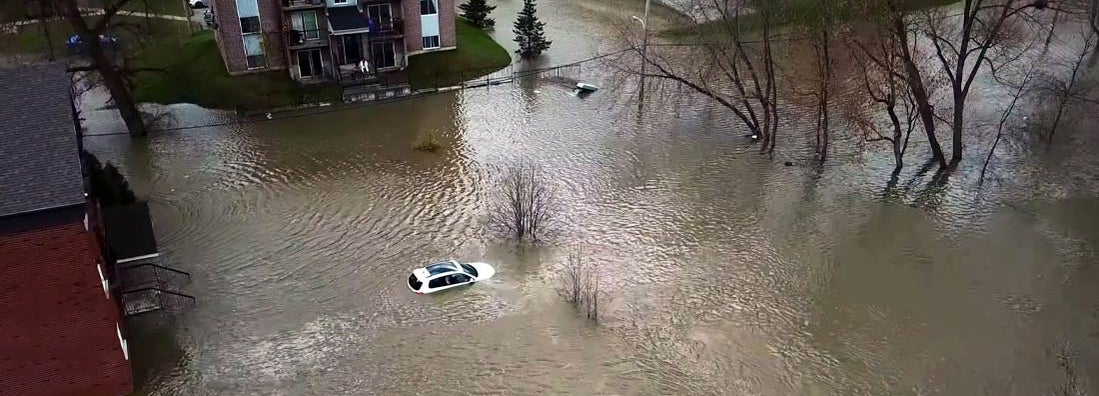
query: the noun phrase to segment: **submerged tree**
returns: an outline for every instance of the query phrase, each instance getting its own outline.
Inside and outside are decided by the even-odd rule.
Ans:
[[[564,300],[578,310],[583,312],[587,319],[598,322],[602,311],[601,300],[606,300],[605,294],[601,289],[601,279],[598,266],[584,262],[582,252],[578,248],[575,252],[570,253],[561,272],[557,292]]]
[[[775,38],[772,30],[778,6],[770,2],[750,2],[746,0],[693,0],[692,8],[708,10],[695,16],[686,34],[692,45],[647,45],[627,34],[628,57],[639,59],[646,67],[637,67],[628,59],[617,60],[614,65],[626,73],[682,86],[709,98],[732,112],[748,130],[750,136],[761,141],[760,152],[770,153],[774,150],[778,128],[778,79],[774,51]],[[757,26],[748,26],[742,18],[750,15]]]
[[[981,169],[979,181],[983,182],[985,176],[989,165],[998,146],[1003,137],[1004,130],[1010,120],[1014,114],[1016,108],[1020,101],[1030,90],[1036,68],[1039,62],[1036,60],[1028,67],[1016,81],[1002,81],[1005,79],[997,78],[998,81],[1012,90],[1012,99],[1001,115],[997,128],[996,134]]]
[[[1073,105],[1085,103],[1099,103],[1099,99],[1094,97],[1099,90],[1099,82],[1085,77],[1087,56],[1097,47],[1097,36],[1094,30],[1087,29],[1080,33],[1080,46],[1069,56],[1053,60],[1053,68],[1049,73],[1045,73],[1040,77],[1038,89],[1044,98],[1048,99],[1047,103],[1052,103],[1052,113],[1053,119],[1048,131],[1047,138],[1049,142],[1053,141],[1054,136],[1061,124],[1067,108]]]
[[[462,17],[468,20],[476,26],[483,29],[493,27],[495,23],[494,19],[487,16],[497,7],[495,6],[489,6],[485,0],[470,0],[466,3],[460,4],[459,7],[462,11]]]
[[[863,139],[867,142],[889,142],[893,153],[895,163],[893,174],[899,173],[904,165],[904,157],[908,149],[911,135],[916,126],[919,115],[914,97],[903,74],[904,62],[897,38],[879,28],[876,41],[872,43],[859,43],[862,52],[854,51],[865,96],[859,96],[848,102],[845,108],[845,116],[853,126],[863,134]],[[876,108],[884,110],[888,118],[888,128],[882,128],[877,121]]]
[[[945,168],[947,163],[936,133],[937,118],[931,101],[930,84],[934,79],[927,78],[921,67],[918,55],[916,51],[918,47],[914,45],[916,34],[912,18],[905,5],[899,0],[866,0],[861,3],[860,12],[877,25],[879,31],[887,34],[896,50],[888,52],[892,58],[882,58],[883,54],[861,40],[854,41],[860,48],[863,54],[881,70],[888,71],[891,75],[904,81],[922,125],[930,147],[933,161]]]
[[[818,159],[822,162],[827,160],[829,150],[832,97],[835,63],[833,57],[832,42],[836,26],[843,6],[839,2],[821,1],[814,4],[808,11],[812,16],[808,21],[806,29],[814,51],[815,67],[814,96],[816,100],[816,143],[815,148]]]
[[[514,39],[520,46],[515,52],[525,59],[530,59],[538,57],[545,51],[549,49],[552,42],[545,38],[544,27],[546,23],[539,21],[536,15],[536,8],[534,0],[524,0],[524,6],[515,22],[513,31],[515,35]]]
[[[993,69],[1018,58],[1012,54],[1006,54],[1002,60],[996,61],[997,50],[1004,52],[1006,39],[1010,36],[1010,25],[1016,17],[1031,9],[1042,10],[1048,7],[1048,0],[964,0],[962,13],[959,20],[942,9],[934,9],[923,12],[923,32],[934,46],[936,58],[940,63],[941,70],[949,80],[952,95],[953,115],[951,120],[952,142],[952,152],[951,165],[961,161],[963,153],[963,132],[965,128],[965,111],[969,92],[978,74],[986,67]]]
[[[495,194],[490,216],[493,224],[504,230],[517,241],[537,240],[552,219],[557,209],[556,190],[538,165],[522,161],[505,169]]]

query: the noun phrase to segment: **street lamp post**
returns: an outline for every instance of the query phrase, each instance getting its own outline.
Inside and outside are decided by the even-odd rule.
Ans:
[[[645,95],[645,78],[647,62],[647,50],[649,31],[647,27],[647,23],[651,0],[645,0],[644,18],[638,18],[636,15],[631,18],[639,22],[640,22],[643,28],[642,60],[640,81],[639,98],[639,108],[643,106]]]

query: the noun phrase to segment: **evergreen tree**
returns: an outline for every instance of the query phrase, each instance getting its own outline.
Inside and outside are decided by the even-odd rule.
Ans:
[[[93,155],[85,151],[84,158],[89,175],[92,196],[99,201],[100,205],[105,207],[130,204],[136,201],[135,194],[130,188],[126,179],[112,163],[104,165]]]
[[[535,0],[524,0],[524,8],[519,14],[517,21],[515,22],[513,31],[516,36],[514,40],[519,44],[519,49],[515,52],[522,57],[528,59],[534,58],[538,56],[543,52],[549,49],[551,42],[545,38],[543,30],[545,23],[539,21],[536,15]]]
[[[489,6],[485,0],[470,0],[466,3],[460,4],[459,7],[462,11],[462,16],[473,23],[474,25],[483,29],[493,27],[495,23],[494,19],[487,16],[497,7],[495,6]]]

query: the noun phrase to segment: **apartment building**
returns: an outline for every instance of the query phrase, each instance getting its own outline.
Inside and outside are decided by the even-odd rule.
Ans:
[[[214,0],[213,5],[218,43],[228,70],[232,74],[285,69],[293,79],[305,82],[335,81],[345,85],[370,82],[385,74],[400,73],[408,63],[408,57],[425,52],[456,48],[454,0]]]

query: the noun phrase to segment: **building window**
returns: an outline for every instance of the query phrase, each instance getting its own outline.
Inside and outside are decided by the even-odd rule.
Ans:
[[[250,69],[264,68],[267,66],[266,61],[265,55],[252,55],[247,57],[247,67]]]
[[[336,5],[344,4],[348,4],[349,2],[349,0],[333,0],[333,4],[338,4]]]
[[[420,0],[421,15],[430,15],[437,14],[437,8],[434,0]]]
[[[250,17],[246,17],[240,18],[240,21],[242,34],[260,33],[261,29],[259,17],[257,16],[252,16]]]
[[[262,36],[258,34],[251,34],[243,36],[246,57],[247,59],[247,65],[249,69],[263,68],[267,66]]]
[[[439,36],[431,36],[427,37],[423,37],[422,41],[423,45],[423,49],[435,49],[440,47]]]
[[[376,68],[387,68],[396,66],[395,58],[394,43],[392,42],[371,43],[371,57]]]

